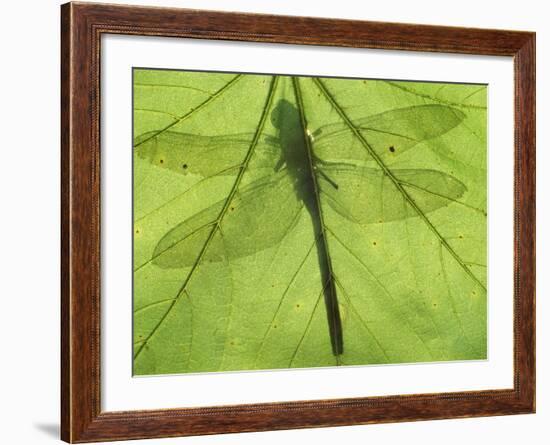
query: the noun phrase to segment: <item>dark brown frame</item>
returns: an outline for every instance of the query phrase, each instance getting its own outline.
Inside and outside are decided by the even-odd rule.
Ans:
[[[68,442],[84,442],[359,424],[528,413],[535,412],[535,33],[524,32],[265,15],[83,3],[69,3],[61,6],[61,103],[62,189],[61,300],[61,438]],[[483,391],[323,400],[216,407],[122,412],[102,412],[100,405],[100,125],[100,36],[105,33],[350,47],[513,56],[515,71],[515,124],[514,347],[514,388]]]

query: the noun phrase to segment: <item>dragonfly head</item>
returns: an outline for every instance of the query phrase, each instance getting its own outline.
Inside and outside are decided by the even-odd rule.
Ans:
[[[294,105],[285,99],[280,99],[277,104],[271,113],[271,121],[274,127],[280,131],[288,131],[294,129],[298,125],[300,125],[300,117],[298,111]]]

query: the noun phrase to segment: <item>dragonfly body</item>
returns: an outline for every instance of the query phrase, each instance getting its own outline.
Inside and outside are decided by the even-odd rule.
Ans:
[[[278,164],[278,168],[287,168],[289,175],[294,178],[294,188],[297,196],[304,204],[307,209],[311,219],[315,236],[321,280],[326,309],[333,354],[337,356],[343,353],[343,333],[336,289],[325,231],[323,225],[322,210],[320,206],[319,191],[313,153],[307,139],[310,137],[303,125],[298,109],[287,100],[281,99],[272,112],[271,118],[274,127],[278,129],[281,149],[281,158]]]

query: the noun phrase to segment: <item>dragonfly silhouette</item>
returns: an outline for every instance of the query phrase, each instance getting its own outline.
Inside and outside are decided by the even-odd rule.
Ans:
[[[259,177],[237,188],[230,201],[226,198],[187,218],[167,232],[157,244],[150,261],[162,268],[180,268],[194,265],[198,260],[212,262],[225,261],[249,255],[279,243],[296,224],[303,208],[309,213],[314,232],[332,350],[336,357],[344,351],[343,333],[336,287],[322,207],[327,205],[343,217],[358,224],[380,223],[418,216],[445,206],[461,197],[467,189],[459,180],[443,172],[429,169],[389,169],[372,162],[375,157],[381,162],[411,148],[420,142],[440,136],[458,125],[465,117],[461,111],[445,105],[423,105],[400,108],[349,122],[340,122],[324,125],[311,133],[308,129],[297,81],[293,79],[295,103],[281,97],[272,107],[269,118],[277,134],[261,136],[253,142],[255,134],[240,134],[220,136],[192,135],[173,131],[147,132],[136,139],[135,147],[139,156],[157,166],[184,174],[192,173],[207,177],[219,175],[235,175],[236,170],[245,168]],[[358,154],[358,137],[368,144],[371,152]],[[244,166],[243,158],[254,142],[255,153]],[[213,225],[219,225],[217,236],[211,236]]]

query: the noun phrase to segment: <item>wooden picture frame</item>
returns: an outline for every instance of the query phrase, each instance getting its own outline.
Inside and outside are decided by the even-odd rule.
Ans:
[[[535,33],[492,30],[295,17],[84,3],[67,3],[61,7],[61,147],[61,197],[62,201],[61,288],[61,438],[70,443],[329,426],[530,413],[535,412]],[[508,56],[514,57],[515,83],[514,264],[514,389],[323,400],[124,412],[102,412],[100,401],[100,304],[100,111],[100,39],[103,34],[118,34],[330,46]]]

